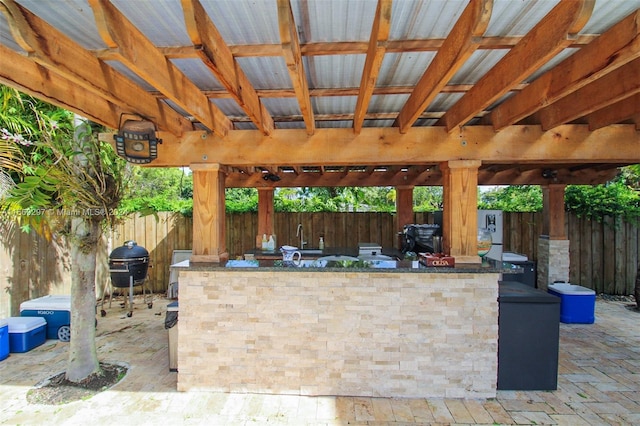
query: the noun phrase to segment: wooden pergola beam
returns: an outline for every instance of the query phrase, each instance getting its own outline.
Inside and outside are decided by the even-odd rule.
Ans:
[[[390,32],[392,0],[379,0],[377,5],[364,67],[354,114],[353,128],[357,134],[361,131],[369,103],[371,99],[386,50],[386,43]]]
[[[395,124],[400,129],[400,133],[406,133],[421,114],[455,73],[478,47],[477,39],[482,36],[488,25],[493,6],[493,0],[471,0],[456,23],[434,58],[417,84],[406,103],[401,110]]]
[[[592,113],[587,116],[587,120],[592,131],[606,126],[612,123],[617,123],[627,120],[631,120],[636,116],[640,115],[640,93],[624,99]]]
[[[515,123],[563,97],[624,65],[640,56],[640,10],[637,10],[611,28],[587,45],[538,78],[517,94],[507,99],[493,110],[491,117],[494,128],[498,130]]]
[[[1,0],[0,11],[6,16],[15,39],[29,55],[24,61],[33,61],[79,87],[68,93],[77,93],[80,97],[76,102],[91,103],[91,97],[97,97],[113,104],[125,112],[135,112],[152,118],[159,128],[177,135],[193,129],[191,123],[165,104],[103,62],[99,60],[91,53],[65,35],[12,0]],[[45,85],[41,80],[42,96],[56,98],[55,89]],[[9,68],[8,56],[3,56],[0,65]],[[92,117],[99,114],[89,111],[85,111],[87,117]],[[117,124],[112,128],[118,128]]]
[[[447,112],[436,125],[444,125],[449,131],[465,124],[480,111],[489,106],[505,94],[510,91],[512,87],[520,83],[564,49],[571,44],[571,35],[579,32],[587,22],[594,8],[595,0],[563,1],[557,5],[515,46],[487,73],[453,106]]]
[[[166,58],[132,23],[107,0],[88,0],[94,14],[100,35],[109,48],[116,49],[121,62],[151,85],[159,90],[170,99],[193,116],[206,127],[222,137],[232,128],[232,124],[225,114],[206,98],[194,83],[186,77],[182,71]]]
[[[314,56],[335,55],[337,51],[343,54],[365,54],[368,49],[368,42],[356,41],[325,42],[320,41],[299,44],[302,56]],[[437,51],[446,40],[441,38],[430,38],[428,39],[387,40],[387,53],[420,52]],[[281,56],[281,45],[275,44],[252,44],[248,45],[233,45],[229,47],[234,57],[270,57]],[[478,40],[478,50],[510,49],[520,42],[523,36],[488,36]],[[174,59],[184,59],[197,57],[195,46],[179,46],[177,47],[161,47],[160,49],[167,58]],[[573,39],[569,47],[574,48],[580,48],[594,40],[598,36],[591,34],[577,34]]]
[[[423,167],[406,173],[390,172],[377,172],[373,173],[349,172],[304,173],[297,175],[290,173],[280,174],[281,180],[276,182],[266,181],[259,176],[249,176],[238,174],[230,174],[226,177],[225,186],[229,188],[235,187],[240,188],[312,187],[365,187],[388,186],[426,186],[441,185],[441,175],[433,166],[430,171]]]
[[[571,93],[540,111],[539,116],[543,129],[547,130],[556,127],[562,123],[569,122],[580,117],[587,115],[632,96],[640,93],[640,57],[631,62],[614,70],[603,77]]]
[[[273,119],[260,100],[253,86],[237,62],[226,43],[209,17],[199,0],[182,0],[182,4],[187,30],[194,45],[198,47],[196,51],[199,57],[227,90],[230,95],[247,114],[251,120],[265,135],[269,135],[274,127]]]
[[[298,36],[289,0],[278,0],[278,16],[281,44],[281,53],[284,57],[304,121],[306,126],[307,134],[312,135],[315,131],[315,127],[314,114],[309,93],[309,88],[304,69]]]
[[[394,128],[363,128],[361,134],[354,134],[353,130],[344,128],[318,129],[314,135],[307,135],[303,129],[277,129],[268,137],[255,130],[235,130],[222,139],[199,131],[190,132],[179,138],[167,133],[160,132],[163,143],[158,150],[158,157],[151,166],[181,167],[194,163],[218,163],[237,167],[256,166],[303,166],[322,165],[327,166],[432,164],[457,158],[476,159],[490,163],[507,164],[543,163],[547,164],[610,163],[632,164],[640,162],[640,134],[633,125],[617,125],[590,131],[587,125],[562,125],[550,132],[535,126],[513,126],[496,133],[491,126],[466,126],[463,133],[448,132],[438,127],[417,127],[407,134],[401,134]],[[104,140],[113,139],[109,134]]]

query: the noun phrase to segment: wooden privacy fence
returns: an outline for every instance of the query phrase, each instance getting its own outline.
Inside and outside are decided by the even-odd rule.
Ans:
[[[571,269],[570,282],[591,288],[600,293],[623,295],[632,294],[639,259],[640,231],[637,225],[609,217],[599,222],[567,214],[566,219],[567,234],[570,240]],[[2,246],[0,250],[0,266],[2,285],[0,296],[0,317],[18,314],[20,301],[48,294],[69,294],[71,261],[65,243],[49,243],[34,235],[24,234],[16,227],[9,226],[2,230]],[[152,267],[149,271],[149,285],[154,292],[161,293],[167,290],[172,252],[177,249],[190,249],[192,245],[192,219],[175,213],[159,213],[151,216],[129,218],[106,235],[98,257],[97,291],[99,296],[108,278],[108,254],[116,247],[131,239],[149,251]],[[289,244],[297,246],[299,242],[296,232],[298,224],[302,224],[308,247],[317,247],[320,235],[324,236],[326,247],[353,247],[359,242],[376,242],[385,247],[399,247],[395,214],[387,213],[276,213],[273,218],[277,245]],[[542,230],[542,213],[504,213],[504,250],[525,254],[536,261],[538,238]],[[227,248],[231,258],[237,257],[254,247],[257,233],[257,213],[226,214],[226,233]],[[433,213],[414,213],[414,223],[433,223]]]

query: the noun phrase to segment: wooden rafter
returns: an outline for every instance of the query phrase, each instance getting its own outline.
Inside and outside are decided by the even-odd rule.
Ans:
[[[86,96],[78,85],[43,67],[10,49],[0,44],[0,57],[2,57],[0,68],[0,83],[17,88],[21,91],[35,97],[41,98],[47,102],[76,113],[95,122],[111,128],[118,128],[121,110],[116,106],[105,99],[98,96]]]
[[[587,45],[552,69],[538,78],[519,93],[511,97],[494,109],[491,115],[493,126],[497,131],[515,123],[572,92],[609,73],[640,56],[640,10],[637,10],[611,28]]]
[[[616,103],[612,104],[607,107],[594,112],[588,115],[587,118],[588,123],[591,130],[595,130],[604,127],[613,123],[618,123],[627,120],[631,120],[636,116],[640,115],[640,94],[635,94]]]
[[[420,115],[465,61],[478,47],[477,38],[482,36],[488,25],[492,10],[493,0],[471,0],[456,23],[429,66],[418,83],[404,106],[401,110],[396,121],[401,133],[406,133]]]
[[[589,114],[632,96],[640,92],[640,57],[631,62],[609,73],[603,77],[571,93],[540,111],[539,117],[544,130],[551,129],[561,124]]]
[[[392,0],[378,0],[376,11],[371,33],[359,90],[354,116],[353,128],[357,134],[361,131],[369,103],[373,93],[379,72],[386,50],[386,43],[388,39],[391,21]]]
[[[136,112],[152,118],[156,121],[159,128],[177,135],[192,129],[191,123],[166,105],[103,62],[95,58],[93,54],[47,23],[11,0],[1,0],[0,11],[4,14],[11,25],[12,33],[23,49],[29,52],[29,59],[80,88],[86,90],[81,99],[96,96],[115,105],[125,112]],[[87,116],[95,116],[102,112],[86,111]],[[0,63],[9,66],[4,55]],[[43,86],[45,96],[51,88]],[[56,98],[55,94],[48,94],[52,98]],[[84,100],[85,104],[91,100]]]
[[[515,85],[521,82],[565,48],[571,44],[570,36],[581,30],[591,15],[596,0],[562,1],[555,7],[514,47],[459,100],[439,121],[436,125],[444,125],[448,132],[466,123],[478,112],[489,106],[510,90]]]
[[[232,125],[226,116],[200,92],[196,85],[183,74],[171,61],[167,60],[157,48],[128,20],[108,0],[88,0],[92,7],[100,35],[109,48],[116,49],[120,59],[126,66],[159,90],[170,99],[193,116],[201,123],[219,136],[225,136]]]
[[[224,86],[232,97],[250,118],[253,122],[265,135],[269,135],[274,127],[273,119],[259,98],[253,86],[237,62],[215,26],[207,14],[199,0],[182,0],[182,4],[187,30],[194,45],[199,47],[197,51],[200,58]]]
[[[315,131],[315,127],[314,114],[309,93],[309,88],[304,69],[298,36],[289,0],[278,0],[278,18],[283,57],[287,66],[292,83],[306,127],[307,133],[311,136]]]

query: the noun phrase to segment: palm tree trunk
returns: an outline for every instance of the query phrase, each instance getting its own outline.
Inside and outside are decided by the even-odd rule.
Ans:
[[[634,293],[636,304],[636,309],[640,310],[640,260],[638,263],[638,268],[636,276],[635,286]]]
[[[71,336],[69,344],[69,356],[66,374],[67,381],[79,382],[94,373],[99,373],[100,369],[95,342],[96,301],[95,280],[97,246],[101,230],[99,222],[91,220],[91,218],[74,218],[72,222],[72,240],[71,244],[72,268],[71,303]]]

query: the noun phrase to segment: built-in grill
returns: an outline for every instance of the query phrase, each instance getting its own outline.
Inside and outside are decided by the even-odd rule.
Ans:
[[[404,226],[402,237],[402,253],[412,252],[419,253],[423,252],[432,253],[440,250],[439,244],[435,244],[434,237],[440,227],[438,224],[410,224]]]
[[[143,286],[143,294],[145,294],[145,303],[146,301],[146,294],[144,291],[144,284],[147,276],[149,265],[149,253],[144,247],[140,246],[134,241],[130,240],[113,250],[109,256],[109,267],[111,282],[111,286],[118,288],[129,288],[129,311],[126,316],[131,316],[133,307],[133,287],[139,285]],[[107,315],[103,308],[102,316]],[[148,307],[152,308],[152,303],[148,303]],[[103,296],[103,307],[104,305],[104,294]]]

